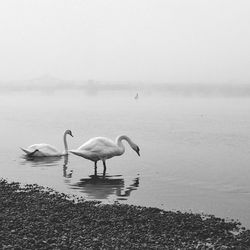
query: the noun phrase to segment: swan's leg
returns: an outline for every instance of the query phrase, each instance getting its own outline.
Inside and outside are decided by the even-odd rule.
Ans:
[[[106,172],[106,164],[104,159],[103,161],[103,176],[105,176]]]
[[[95,161],[94,169],[95,167],[95,173],[93,174],[97,175],[97,162]]]

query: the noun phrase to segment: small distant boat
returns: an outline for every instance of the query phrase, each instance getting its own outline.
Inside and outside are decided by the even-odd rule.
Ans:
[[[135,99],[137,100],[139,97],[138,92],[134,98]]]

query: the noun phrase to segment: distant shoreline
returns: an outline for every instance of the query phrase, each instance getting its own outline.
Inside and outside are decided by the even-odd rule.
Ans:
[[[104,249],[199,249],[203,247],[208,247],[218,249],[250,249],[250,230],[241,227],[240,223],[235,221],[226,221],[211,215],[207,216],[199,214],[165,211],[155,208],[149,208],[115,203],[111,205],[103,205],[97,202],[80,200],[75,201],[68,199],[67,195],[55,192],[37,185],[28,185],[21,187],[19,183],[10,183],[1,178],[0,183],[0,218],[1,222],[0,233],[0,249],[81,249],[85,248]]]
[[[0,82],[0,91],[45,91],[74,90],[81,90],[85,91],[89,93],[96,93],[104,91],[126,91],[143,92],[147,92],[151,93],[156,92],[164,93],[169,95],[186,96],[214,96],[237,97],[250,97],[250,84],[245,83],[233,84],[232,83],[224,84],[220,83],[216,84],[203,84],[195,83],[187,84],[181,83],[177,84],[173,83],[160,83],[126,82],[117,82],[87,81],[68,81],[56,79],[47,79],[40,78],[42,79],[37,79],[25,81]]]

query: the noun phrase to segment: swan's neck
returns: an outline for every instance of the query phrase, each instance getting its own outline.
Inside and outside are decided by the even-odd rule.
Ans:
[[[68,154],[68,146],[66,138],[67,134],[65,133],[63,138],[64,146],[64,150],[65,148],[64,154]]]
[[[123,154],[125,152],[125,148],[122,142],[122,140],[126,140],[131,147],[132,147],[133,142],[131,140],[128,136],[123,135],[116,138],[116,143],[120,151],[120,154]]]

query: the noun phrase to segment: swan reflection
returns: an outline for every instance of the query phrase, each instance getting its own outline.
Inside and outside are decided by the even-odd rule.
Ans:
[[[56,166],[60,165],[59,163],[62,158],[63,157],[34,157],[24,156],[23,159],[25,160],[22,164],[24,165],[28,163],[29,164],[33,167],[38,167],[45,166],[49,167],[52,166]]]
[[[136,190],[139,186],[139,177],[134,178],[131,184],[127,187],[125,187],[125,183],[123,177],[122,179],[122,175],[104,175],[106,176],[100,175],[90,175],[89,177],[80,179],[80,181],[74,184],[70,185],[72,189],[80,189],[80,191],[87,195],[88,198],[93,199],[108,199],[110,196],[115,195],[119,201],[123,199],[126,200],[130,195],[132,191]]]
[[[21,163],[23,165],[29,164],[32,167],[50,167],[61,166],[62,163],[63,167],[63,177],[67,178],[71,178],[73,173],[73,170],[68,170],[68,155],[66,155],[62,157],[61,156],[49,157],[36,157],[24,156],[23,159],[26,160]],[[62,162],[62,158],[63,160],[63,165]]]
[[[73,170],[69,168],[69,160],[68,156],[58,157],[26,157],[21,158],[25,160],[20,163],[23,165],[27,165],[31,167],[39,167],[43,169],[45,167],[49,169],[55,169],[52,167],[57,167],[55,171],[58,173],[58,170],[60,170],[61,174],[64,178],[64,183],[71,189],[75,189],[85,194],[87,198],[92,199],[103,200],[108,199],[114,197],[118,200],[127,200],[131,193],[136,190],[139,186],[139,177],[133,178],[128,186],[122,175],[112,175],[94,174],[82,179],[75,183],[72,183],[76,176],[73,176]]]
[[[68,178],[72,178],[73,170],[68,170],[68,165],[67,167],[68,163],[68,156],[67,154],[64,158],[63,171],[63,177]]]

